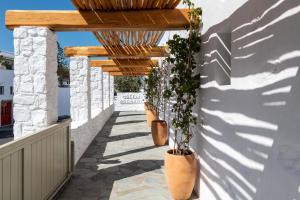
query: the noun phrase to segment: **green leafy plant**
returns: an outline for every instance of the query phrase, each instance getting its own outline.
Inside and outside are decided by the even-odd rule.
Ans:
[[[154,108],[155,102],[154,102],[157,90],[157,83],[158,79],[156,67],[155,67],[151,69],[148,75],[148,77],[149,78],[145,79],[146,85],[146,98],[149,104],[147,104],[153,108]]]
[[[170,55],[166,58],[166,62],[171,66],[173,66],[171,70],[171,76],[169,81],[170,87],[164,91],[164,97],[168,99],[171,98],[177,102],[173,104],[172,111],[175,115],[172,121],[172,124],[175,129],[175,133],[174,154],[179,154],[181,155],[190,154],[189,143],[192,136],[190,128],[192,124],[197,124],[197,118],[193,116],[192,109],[196,103],[197,91],[200,87],[200,74],[195,74],[196,64],[194,55],[199,52],[201,47],[200,26],[202,13],[201,8],[196,8],[194,4],[191,0],[184,0],[183,3],[187,5],[190,10],[189,14],[190,24],[187,28],[188,36],[189,37],[185,38],[175,34],[172,39],[167,42],[169,49]]]
[[[64,55],[64,52],[62,48],[58,42],[57,43],[58,50],[57,54],[58,68],[57,67],[58,82],[60,87],[64,86],[63,85],[63,82],[68,80],[69,82],[70,80],[70,76],[69,71],[68,62]]]
[[[142,86],[142,82],[141,77],[121,76],[123,77],[115,77],[114,84],[116,92],[139,92]]]
[[[167,63],[164,60],[161,67],[160,68],[161,83],[160,81],[161,87],[160,97],[161,99],[161,112],[163,112],[163,120],[167,119],[166,118],[167,103],[169,99],[169,97],[165,95],[165,91],[168,89],[169,85],[168,86],[168,81],[167,77],[170,77],[170,71],[169,71]]]
[[[7,70],[12,70],[13,68],[13,60],[9,60],[2,55],[0,55],[0,66],[4,66]]]
[[[160,113],[163,112],[164,114],[163,120],[165,120],[165,99],[163,95],[163,93],[166,83],[166,79],[168,72],[167,67],[166,69],[165,65],[161,65],[163,66],[157,66],[154,68],[152,70],[151,76],[153,101],[153,107],[155,111],[156,119],[159,119]]]

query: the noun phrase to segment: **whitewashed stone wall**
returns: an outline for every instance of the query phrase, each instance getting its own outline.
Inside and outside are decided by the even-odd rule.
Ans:
[[[91,112],[92,118],[93,118],[99,114],[103,109],[102,88],[102,69],[99,67],[91,67]]]
[[[14,132],[15,138],[32,133],[49,125],[57,121],[57,95],[58,87],[56,70],[57,72],[57,46],[55,34],[47,28],[41,27],[20,27],[14,29],[14,52],[15,56],[14,61],[14,72],[15,76],[14,81],[14,104],[13,113],[15,122],[14,127]]]
[[[110,105],[114,104],[114,76],[109,75],[110,79]]]
[[[70,111],[72,120],[72,128],[75,128],[87,122],[90,117],[90,108],[89,110],[90,102],[90,70],[88,57],[82,56],[72,57],[70,59],[70,103],[71,107]]]
[[[102,81],[102,70],[99,68],[90,68],[89,63],[88,57],[84,57],[72,57],[70,60],[70,92],[71,116],[72,120],[71,127],[71,136],[74,141],[75,145],[75,162],[77,162],[98,133],[99,133],[106,122],[110,117],[114,111],[113,106],[109,106],[109,78],[106,72],[106,78]],[[106,107],[102,110],[104,99],[103,90],[105,93],[107,102]],[[102,86],[104,87],[102,90]]]
[[[104,109],[108,108],[110,103],[110,82],[109,73],[105,72],[104,71],[102,75],[103,79],[103,99]]]

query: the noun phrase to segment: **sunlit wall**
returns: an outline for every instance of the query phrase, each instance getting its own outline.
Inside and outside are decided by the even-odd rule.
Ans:
[[[193,128],[194,137],[191,146],[198,155],[199,171],[198,181],[195,190],[199,195],[201,200],[252,200],[296,200],[300,199],[300,75],[299,67],[300,63],[300,1],[292,0],[220,0],[208,1],[198,0],[197,4],[203,8],[202,51],[197,57],[202,84],[197,105],[195,107],[195,112],[204,122],[203,127],[199,125]],[[173,36],[174,32],[164,36],[163,43]]]

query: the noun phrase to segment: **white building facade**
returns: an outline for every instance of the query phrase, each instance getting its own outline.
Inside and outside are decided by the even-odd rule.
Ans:
[[[13,70],[0,69],[0,101],[3,101],[12,100],[13,96],[13,82],[14,74]]]

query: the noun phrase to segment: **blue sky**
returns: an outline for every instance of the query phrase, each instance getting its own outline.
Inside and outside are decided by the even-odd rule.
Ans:
[[[0,50],[5,51],[13,52],[13,32],[9,30],[5,27],[5,11],[8,10],[74,10],[75,8],[70,0],[0,0]],[[57,35],[58,40],[62,47],[67,46],[84,46],[99,45],[99,43],[91,32],[58,32]]]

